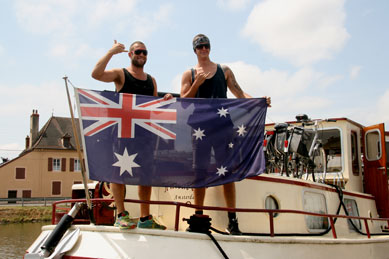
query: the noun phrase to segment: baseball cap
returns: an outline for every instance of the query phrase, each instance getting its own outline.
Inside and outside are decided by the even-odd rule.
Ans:
[[[199,34],[195,36],[192,43],[193,43],[193,49],[195,50],[197,46],[201,45],[202,44],[210,44],[209,38],[206,36],[202,34]]]

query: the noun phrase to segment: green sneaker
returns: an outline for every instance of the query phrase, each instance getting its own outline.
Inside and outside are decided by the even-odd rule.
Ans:
[[[138,222],[137,227],[140,228],[156,229],[165,230],[166,228],[166,226],[160,224],[150,215],[148,220],[147,220],[143,222],[140,219]]]
[[[118,216],[114,224],[115,227],[119,227],[121,229],[133,229],[136,227],[137,223],[137,221],[129,217],[129,213],[126,211],[125,210],[122,214],[122,216]]]

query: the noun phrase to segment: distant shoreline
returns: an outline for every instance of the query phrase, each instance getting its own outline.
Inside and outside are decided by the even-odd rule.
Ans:
[[[26,207],[18,206],[0,206],[0,224],[19,223],[38,222],[51,221],[51,215],[52,207],[50,206],[46,207],[42,206],[30,206]]]

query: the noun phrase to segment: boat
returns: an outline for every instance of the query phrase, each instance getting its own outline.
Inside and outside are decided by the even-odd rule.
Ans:
[[[144,229],[122,230],[112,226],[115,215],[113,201],[107,184],[97,183],[89,185],[92,198],[95,223],[92,224],[83,208],[74,217],[73,223],[47,257],[42,256],[42,246],[61,221],[61,217],[67,214],[73,205],[85,202],[79,187],[75,187],[73,199],[53,203],[52,225],[42,227],[42,232],[27,251],[24,258],[65,258],[70,259],[93,258],[274,258],[389,258],[389,202],[387,169],[388,165],[389,132],[385,132],[384,123],[366,127],[347,118],[334,118],[329,120],[322,120],[319,127],[327,162],[325,175],[316,175],[316,182],[310,176],[298,178],[277,171],[248,178],[236,183],[237,209],[225,208],[221,186],[208,188],[204,208],[204,216],[199,219],[194,217],[193,190],[186,188],[154,187],[150,203],[153,216],[166,226],[168,230],[156,230]],[[139,201],[133,198],[137,196],[137,186],[126,186],[126,209],[135,217],[139,217]],[[244,233],[238,236],[226,235],[225,230],[228,221],[226,211],[237,211],[240,230]],[[197,232],[187,232],[188,227],[195,228],[198,220],[202,222]],[[289,120],[288,125],[299,126],[302,122]],[[265,129],[272,132],[276,124],[267,124]]]

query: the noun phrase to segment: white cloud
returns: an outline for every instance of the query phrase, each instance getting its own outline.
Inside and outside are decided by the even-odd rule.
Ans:
[[[245,9],[251,1],[252,0],[218,0],[217,2],[219,6],[220,6],[223,8],[228,9],[233,11]]]
[[[147,36],[168,21],[173,8],[172,4],[166,4],[159,6],[155,6],[155,9],[140,12],[136,7],[137,0],[117,0],[113,1],[99,0],[58,0],[54,1],[46,0],[34,1],[22,0],[18,0],[15,5],[17,19],[21,27],[33,33],[42,34],[46,34],[53,38],[63,38],[76,35],[81,36],[82,32],[101,30],[102,25],[110,27],[112,31],[118,33],[130,30],[143,36]]]
[[[76,12],[76,8],[79,3],[77,0],[55,0],[57,1],[44,0],[34,1],[22,0],[15,1],[16,17],[21,27],[33,33],[42,34],[60,33],[63,34],[73,33],[76,28],[72,21],[73,16]]]
[[[54,41],[51,45],[48,50],[48,55],[58,60],[58,59],[66,62],[69,66],[73,67],[77,66],[77,63],[73,61],[78,58],[88,57],[93,57],[97,60],[101,55],[101,50],[93,48],[90,46],[76,39],[69,39],[62,41]]]
[[[254,96],[264,96],[264,95],[276,97],[291,96],[304,91],[309,88],[314,88],[318,85],[322,85],[324,81],[328,80],[329,77],[324,76],[322,73],[319,73],[308,67],[302,68],[293,73],[286,71],[273,69],[267,70],[261,70],[258,66],[247,64],[241,61],[238,62],[230,63],[226,63],[232,70],[239,84],[244,91]]]
[[[320,80],[317,85],[320,88],[326,88],[332,85],[336,82],[343,79],[345,77],[342,75],[335,75],[333,76],[323,76]]]
[[[103,23],[108,22],[114,20],[116,21],[125,18],[129,21],[128,16],[133,14],[137,1],[138,0],[118,0],[114,1],[92,1],[89,6],[89,10],[87,14],[87,18],[89,25],[97,26]]]
[[[359,75],[362,68],[361,66],[353,66],[352,68],[351,66],[350,73],[350,77],[352,80],[356,79]]]
[[[329,99],[320,95],[319,92],[323,86],[329,87],[341,78],[338,76],[329,76],[318,72],[308,67],[300,69],[294,72],[283,71],[274,69],[264,70],[256,66],[239,61],[231,63],[223,63],[231,68],[241,88],[247,93],[255,97],[270,96],[272,100],[272,107],[268,111],[268,122],[280,122],[294,119],[295,115],[302,113],[311,113],[316,117],[320,115],[327,117],[324,111],[331,107],[332,101]],[[173,92],[180,92],[181,74],[174,77],[172,84]],[[234,98],[234,96],[228,91],[228,98]]]
[[[7,85],[0,86],[0,96],[2,96],[2,101],[0,104],[0,110],[8,111],[7,112],[6,116],[12,118],[22,118],[26,116],[26,114],[30,114],[33,109],[37,109],[43,117],[50,117],[52,112],[54,115],[67,116],[69,112],[64,85],[60,82],[46,82],[39,85],[24,84],[11,86]],[[23,100],[23,105],[20,104],[20,100]],[[19,93],[16,96],[15,93]]]
[[[136,38],[144,39],[148,37],[155,31],[162,26],[165,26],[169,24],[169,18],[173,10],[173,6],[169,4],[161,6],[158,10],[147,15],[138,15],[134,17],[132,25],[133,30]]]
[[[320,113],[322,110],[330,105],[332,101],[324,97],[318,96],[318,87],[324,84],[324,82],[329,82],[332,77],[319,73],[308,67],[300,69],[293,73],[274,69],[266,70],[261,70],[259,67],[239,61],[240,62],[229,63],[225,64],[231,68],[239,84],[244,91],[255,97],[270,96],[272,100],[272,107],[268,111],[268,119],[272,122],[280,122],[294,119],[295,115],[302,113]],[[228,97],[234,97],[229,91]]]
[[[42,34],[48,36],[47,45],[47,54],[55,58],[61,58],[71,64],[75,63],[73,59],[78,58],[94,56],[98,51],[85,44],[83,35],[87,33],[90,35],[101,30],[102,26],[110,28],[110,33],[115,35],[130,32],[131,37],[144,39],[148,37],[159,28],[169,24],[169,20],[173,7],[171,4],[165,4],[140,13],[136,6],[137,0],[117,0],[113,1],[99,0],[58,0],[54,1],[46,0],[33,1],[23,0],[18,0],[15,5],[16,16],[20,26],[26,30],[34,34]]]
[[[275,0],[264,0],[255,6],[248,18],[247,22],[243,30],[243,34],[257,43],[266,51],[277,57],[288,60],[291,63],[299,66],[311,64],[318,61],[331,58],[334,52],[338,51],[343,47],[349,36],[344,25],[345,16],[344,7],[344,0],[295,0],[291,1]]]

